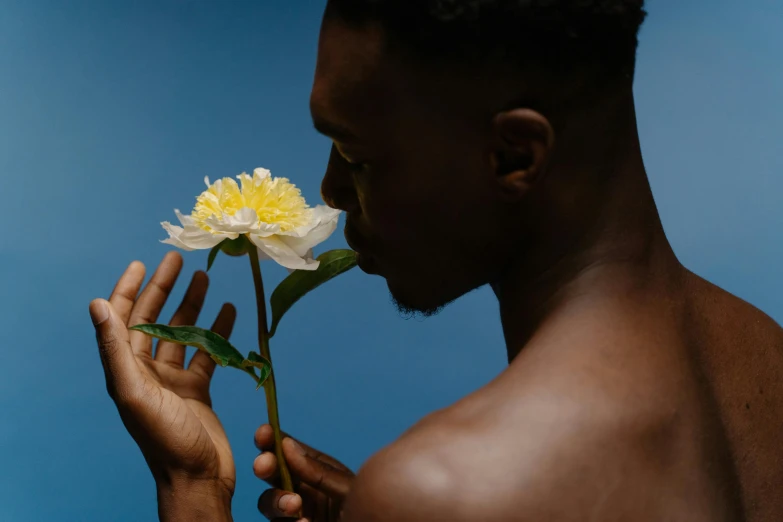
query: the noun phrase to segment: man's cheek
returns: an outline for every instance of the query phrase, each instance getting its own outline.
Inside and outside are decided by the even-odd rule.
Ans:
[[[408,206],[401,206],[379,215],[377,220],[375,221],[376,227],[386,237],[397,242],[409,242],[412,240],[417,240],[421,237],[429,235],[428,226],[424,217],[415,209]]]

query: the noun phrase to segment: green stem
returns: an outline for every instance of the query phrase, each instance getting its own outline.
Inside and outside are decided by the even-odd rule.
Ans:
[[[282,434],[280,428],[274,370],[273,366],[270,375],[264,385],[269,421],[273,429],[275,444],[275,453],[277,460],[282,490],[294,492],[290,471],[284,459],[282,448]],[[255,287],[258,316],[258,334],[260,354],[272,364],[269,346],[269,341],[265,297],[259,262],[258,253],[255,245],[249,244],[248,248]]]

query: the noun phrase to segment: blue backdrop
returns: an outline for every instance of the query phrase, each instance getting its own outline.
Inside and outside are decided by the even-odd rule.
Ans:
[[[134,521],[155,519],[155,484],[107,395],[86,305],[95,297],[107,297],[116,279],[133,258],[145,262],[150,274],[167,250],[160,221],[174,220],[173,207],[189,212],[206,175],[213,179],[262,166],[297,183],[312,204],[319,202],[319,186],[330,144],[312,130],[308,109],[322,1],[112,1],[0,0],[0,178],[2,182],[0,250],[0,327],[3,331],[0,388],[0,521]],[[642,32],[636,90],[645,159],[668,236],[685,265],[783,321],[782,228],[783,157],[778,150],[783,119],[782,4],[777,0],[691,2],[649,1],[650,16]],[[431,320],[403,320],[394,312],[383,281],[354,271],[307,297],[285,318],[274,344],[284,428],[355,467],[421,417],[485,384],[505,366],[505,352],[494,298],[487,289],[471,293]],[[264,399],[238,371],[218,369],[213,385],[214,403],[232,441],[238,468],[235,520],[258,520],[255,501],[263,486],[252,474],[254,429],[265,420]],[[244,352],[254,347],[255,318],[251,277],[246,261],[221,257],[212,270],[212,288],[200,324],[207,328],[223,301],[233,301],[240,312],[233,340]],[[185,253],[185,271],[162,317],[168,321],[193,271],[205,267],[206,253]],[[279,266],[263,266],[269,289],[286,274]],[[339,231],[322,248],[345,246]]]

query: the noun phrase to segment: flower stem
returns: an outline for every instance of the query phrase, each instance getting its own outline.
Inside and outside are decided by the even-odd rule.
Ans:
[[[282,437],[279,418],[276,390],[274,368],[264,385],[269,421],[274,431],[275,450],[281,482],[282,490],[293,492],[293,485],[289,469],[284,459],[282,448]],[[258,334],[260,354],[272,364],[269,346],[269,341],[265,298],[257,248],[251,244],[248,248],[255,287],[258,316]]]

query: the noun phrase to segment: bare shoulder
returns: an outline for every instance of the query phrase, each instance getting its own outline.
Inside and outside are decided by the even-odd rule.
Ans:
[[[641,522],[666,520],[719,521],[713,497],[704,490],[704,483],[687,470],[691,464],[664,441],[675,439],[673,418],[641,419],[628,410],[621,411],[616,404],[592,405],[590,412],[574,397],[556,396],[540,389],[538,394],[531,390],[529,397],[508,403],[481,396],[470,397],[452,409],[444,410],[423,421],[395,443],[378,453],[361,469],[346,505],[346,522],[427,521],[454,521],[500,520],[515,521],[549,520],[554,522],[628,520]]]
[[[359,473],[355,488],[346,502],[346,522],[506,520],[510,522],[548,521],[727,522],[741,519],[741,502],[737,502],[731,457],[721,436],[723,429],[694,366],[688,335],[683,334],[679,318],[654,302],[632,307],[624,303],[604,307],[586,306],[527,345],[505,372],[490,384],[451,407],[429,416],[370,460]]]

